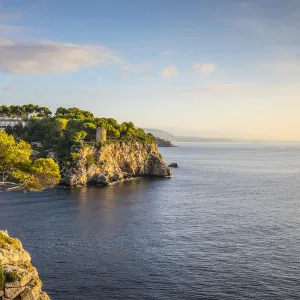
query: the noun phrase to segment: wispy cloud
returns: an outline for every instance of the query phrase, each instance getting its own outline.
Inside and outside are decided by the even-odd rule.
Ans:
[[[145,63],[147,64],[139,65],[126,65],[122,66],[119,68],[122,73],[140,73],[148,71],[151,67],[151,64],[149,63]]]
[[[166,56],[174,53],[174,51],[172,50],[166,50],[161,53],[161,54]]]
[[[22,26],[10,25],[4,24],[0,24],[0,33],[8,33],[21,32],[29,29],[29,27]]]
[[[293,101],[300,109],[300,105],[297,100],[300,96],[300,84],[299,82],[284,84],[266,84],[250,82],[232,82],[230,83],[223,83],[201,87],[182,87],[166,88],[154,89],[142,91],[142,94],[155,95],[161,95],[159,96],[169,95],[181,97],[186,100],[188,99],[228,99],[242,101],[246,98],[249,99],[262,101],[266,99],[272,99],[278,103],[283,103],[287,101]],[[205,98],[196,98],[201,95],[206,95]],[[213,98],[209,97],[213,95]]]
[[[300,1],[296,0],[285,0],[285,5],[282,4],[282,9],[277,6],[278,15],[275,17],[270,14],[270,5],[263,6],[261,5],[252,6],[251,10],[247,10],[233,18],[229,18],[226,20],[239,30],[243,30],[245,35],[251,39],[251,35],[255,36],[255,39],[261,43],[261,48],[268,45],[277,45],[280,47],[283,45],[298,45],[299,37],[298,33],[300,24]],[[247,7],[252,2],[245,1],[239,2],[243,7]]]
[[[18,20],[23,18],[23,13],[21,12],[9,12],[1,10],[1,6],[0,9],[0,19],[1,21],[5,21]]]
[[[239,4],[241,7],[248,7],[252,5],[252,3],[248,1],[240,1]]]
[[[81,89],[69,89],[63,90],[64,93],[72,95],[74,94],[78,95],[78,93],[79,93],[92,96],[94,95],[99,96],[108,96],[117,95],[119,94],[119,90],[115,89],[103,88],[85,88]]]
[[[47,2],[47,0],[34,0],[25,2],[27,1],[20,2],[17,9],[14,7],[0,4],[0,19],[1,21],[6,20],[4,21],[9,20],[9,21],[22,19],[26,13],[31,12],[38,12]],[[10,1],[7,1],[8,5]]]
[[[170,66],[168,66],[163,69],[159,74],[161,77],[167,80],[173,79],[174,78],[178,76],[179,74],[179,72],[176,66],[172,65]]]
[[[47,40],[43,40],[35,42],[30,42],[26,43],[9,40],[0,40],[0,69],[8,73],[25,74],[31,74],[29,75],[48,73],[55,73],[72,72],[77,71],[82,68],[112,63],[121,63],[122,59],[116,54],[110,50],[102,46],[87,45],[83,45],[63,43]]]
[[[140,80],[142,82],[148,83],[155,82],[157,79],[157,77],[151,76],[147,76],[145,77],[141,77]]]
[[[86,88],[88,89],[84,89],[80,91],[82,92],[92,94],[94,94],[98,92],[98,90],[94,89]]]
[[[145,94],[155,94],[155,95],[159,94],[164,95],[168,94],[177,95],[181,95],[196,94],[214,92],[222,92],[230,90],[235,90],[239,87],[235,84],[227,83],[222,83],[224,84],[209,85],[211,86],[203,87],[185,87],[167,88],[155,89],[142,92]]]
[[[288,59],[278,59],[276,60],[263,62],[255,66],[260,71],[266,71],[273,74],[276,74],[277,76],[285,78],[296,77],[300,80],[300,57],[291,57]]]
[[[214,72],[217,68],[218,67],[214,64],[195,64],[194,66],[193,64],[193,69],[199,72],[204,73],[210,73]]]

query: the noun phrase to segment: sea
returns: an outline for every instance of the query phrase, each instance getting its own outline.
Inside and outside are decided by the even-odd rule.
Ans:
[[[18,237],[29,252],[43,282],[43,288],[53,300],[96,299],[212,299],[219,300],[250,299],[275,300],[300,299],[300,145],[199,143],[178,143],[176,148],[159,148],[166,163],[176,162],[180,166],[173,170],[173,178],[144,178],[103,187],[57,188],[36,193],[13,192],[0,194],[0,229],[6,229],[11,236]]]

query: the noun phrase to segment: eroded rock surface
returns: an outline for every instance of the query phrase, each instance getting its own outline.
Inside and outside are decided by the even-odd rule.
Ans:
[[[99,149],[86,145],[77,151],[77,160],[70,166],[66,166],[62,171],[62,184],[70,186],[80,186],[88,184],[99,184],[106,185],[110,183],[120,181],[126,179],[143,176],[150,176],[167,177],[172,175],[171,171],[162,159],[155,144],[150,145],[138,142],[134,142],[129,144],[124,142],[110,142],[112,143],[107,143]]]
[[[0,231],[0,299],[5,300],[15,299],[24,300],[50,300],[49,296],[41,290],[42,284],[37,272],[36,268],[32,266],[29,253],[23,249],[21,242],[17,239],[9,237],[7,231]]]

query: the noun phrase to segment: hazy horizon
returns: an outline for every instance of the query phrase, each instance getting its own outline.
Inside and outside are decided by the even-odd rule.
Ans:
[[[235,141],[241,140],[241,142],[253,141],[271,143],[292,143],[299,144],[300,140],[293,141],[287,140],[277,140],[263,137],[253,136],[249,134],[245,133],[244,134],[240,133],[224,134],[226,133],[215,131],[203,131],[195,129],[191,131],[182,129],[180,128],[173,127],[159,128],[145,128],[144,126],[144,129],[149,130],[156,130],[163,131],[178,137],[194,138],[215,139],[220,139],[237,140]]]
[[[133,121],[138,127],[168,130],[172,128],[200,136],[201,132],[208,137],[245,138],[300,142],[300,39],[298,34],[300,27],[300,0],[243,0],[220,1],[216,0],[152,0],[78,1],[38,0],[0,0],[0,104],[17,105],[31,103],[46,106],[54,111],[59,106],[70,107],[74,106],[91,111],[98,116],[113,117],[119,121]]]

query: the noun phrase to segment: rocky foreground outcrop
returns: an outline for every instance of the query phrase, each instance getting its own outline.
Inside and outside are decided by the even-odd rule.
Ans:
[[[26,300],[50,300],[49,296],[41,290],[42,284],[37,272],[36,268],[32,266],[29,253],[23,249],[21,242],[17,239],[9,237],[7,231],[0,231],[0,299],[5,300],[13,299]]]
[[[112,142],[107,142],[99,149],[86,145],[77,150],[73,155],[75,158],[72,164],[62,168],[62,184],[69,186],[80,186],[88,184],[95,184],[106,185],[110,183],[141,176],[148,176],[167,177],[173,175],[162,159],[155,144],[151,144],[151,145],[139,142],[133,142],[129,143],[117,141]]]

